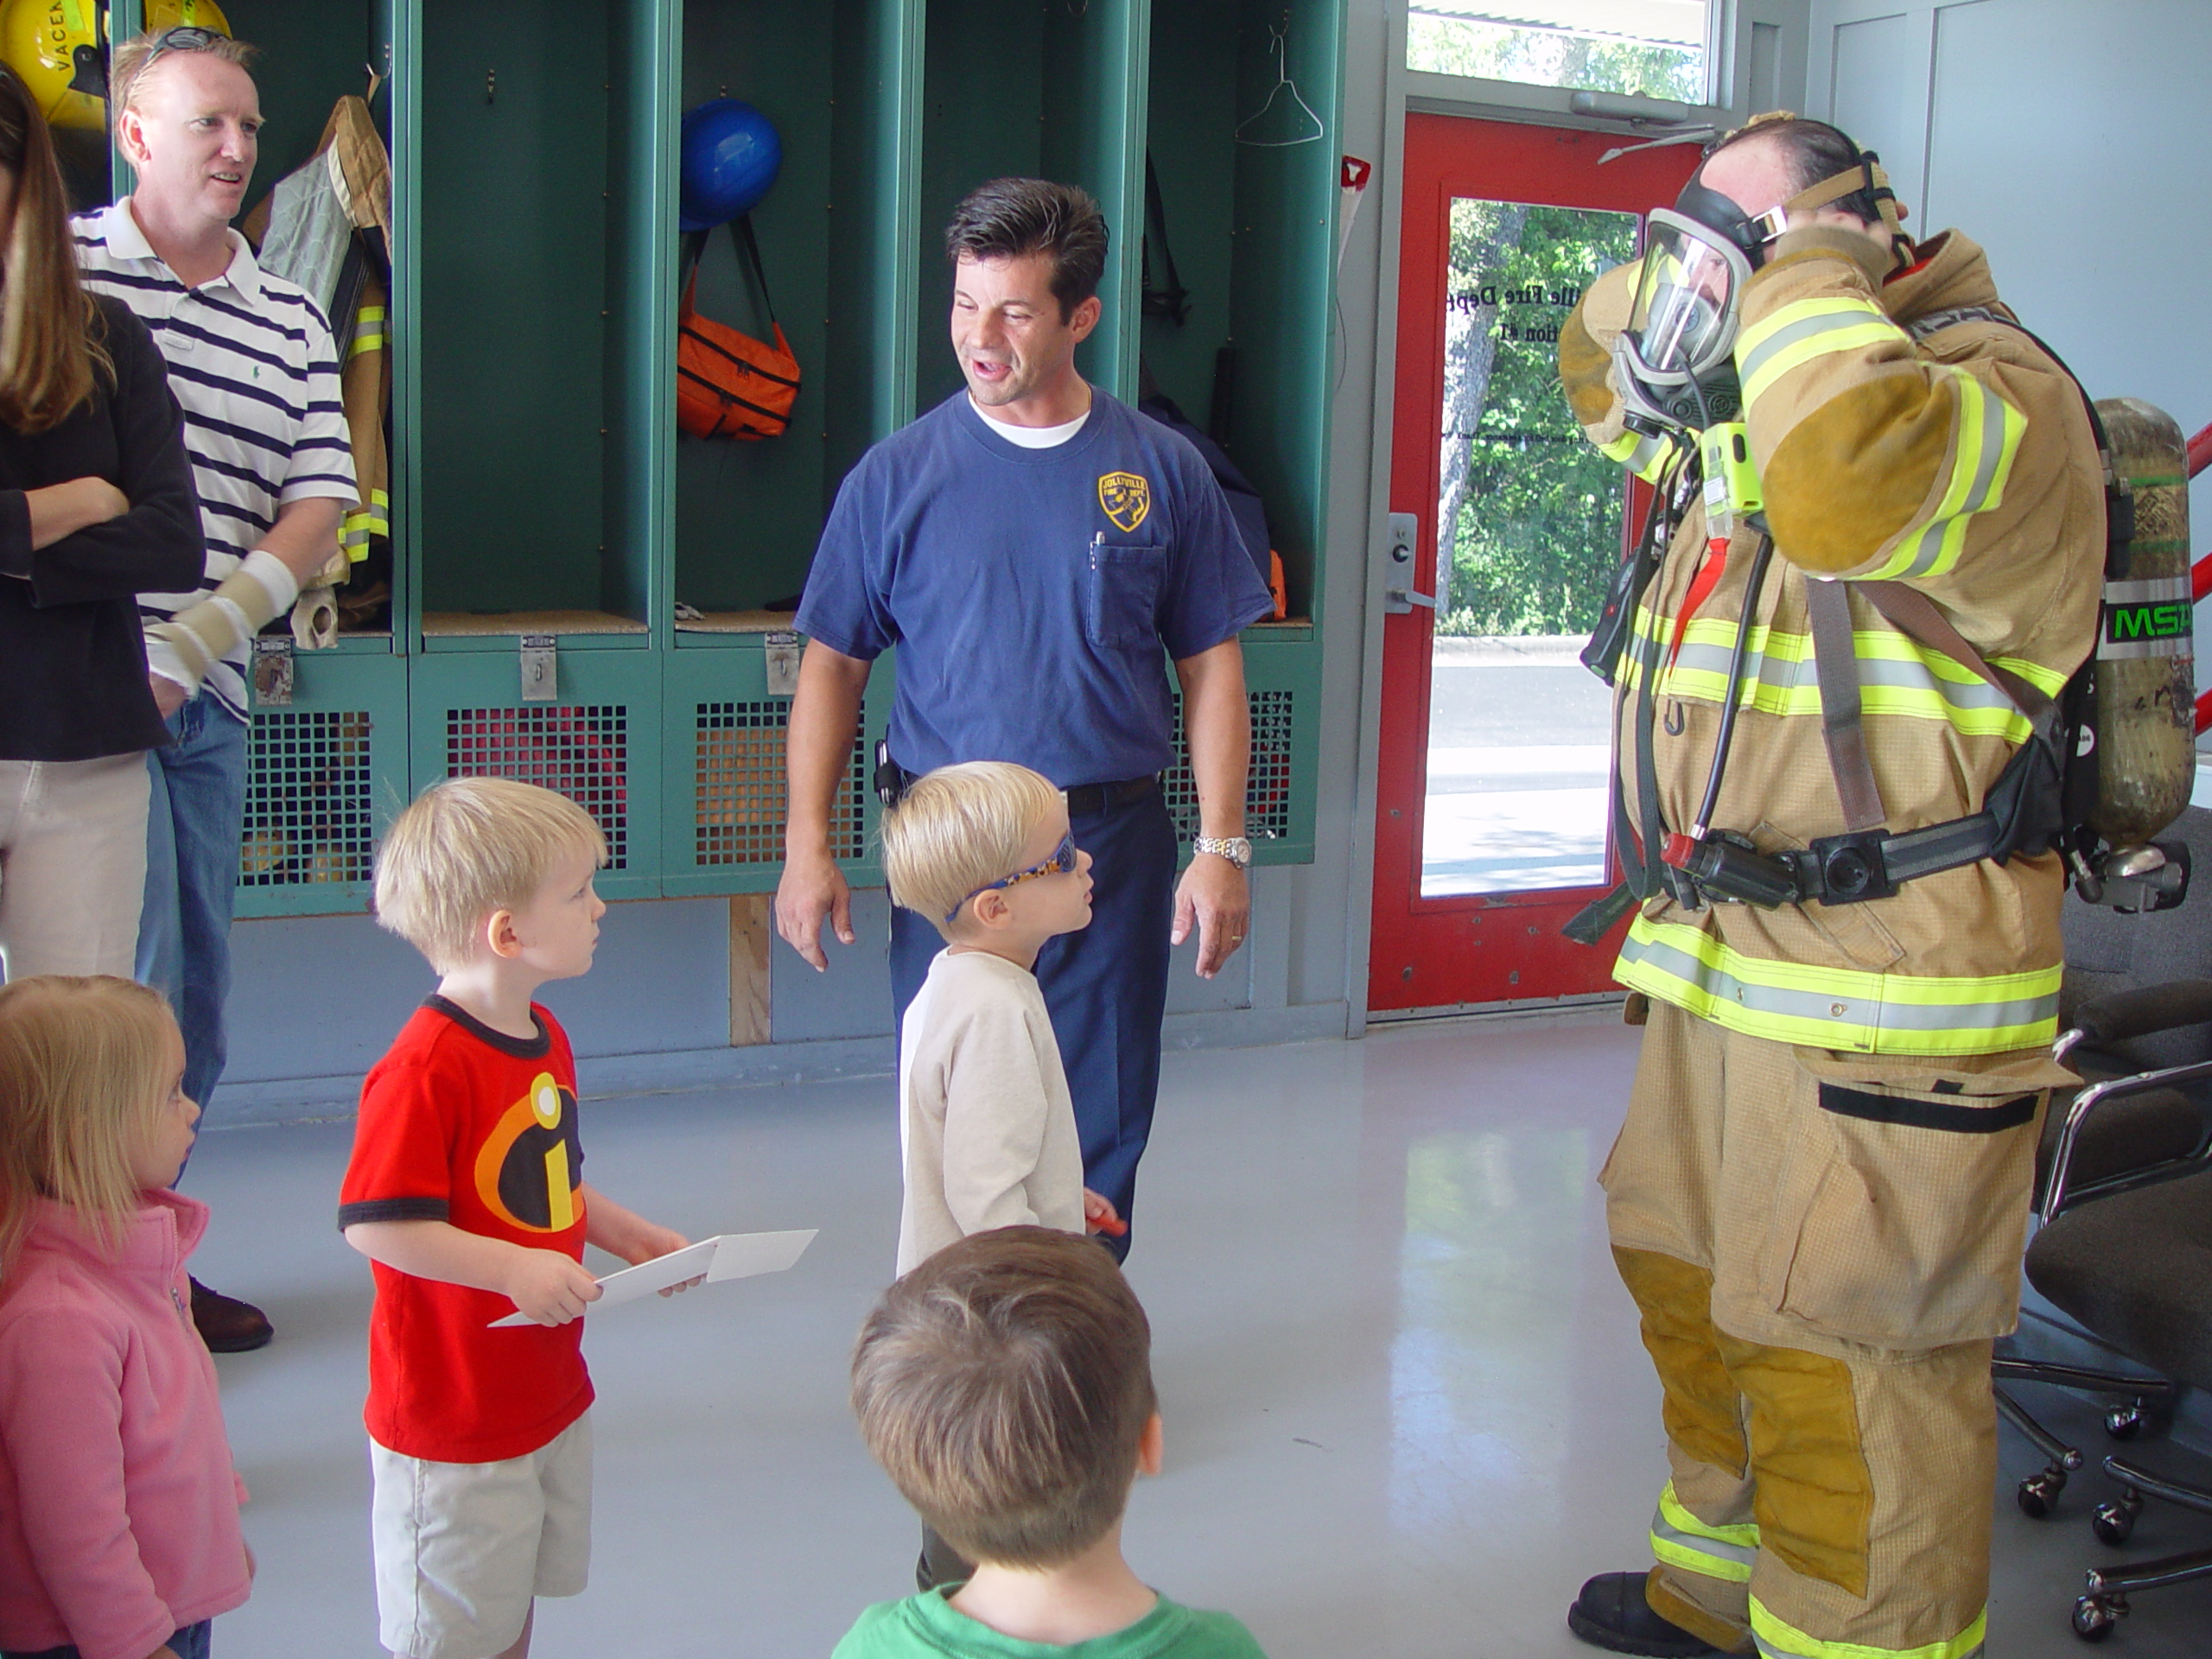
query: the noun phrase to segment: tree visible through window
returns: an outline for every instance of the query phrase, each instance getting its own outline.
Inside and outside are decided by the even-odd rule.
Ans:
[[[1461,198],[1453,201],[1446,324],[1439,549],[1437,633],[1466,635],[1568,634],[1592,629],[1619,552],[1622,469],[1586,445],[1560,392],[1555,356],[1559,330],[1590,281],[1636,255],[1636,215]]]
[[[1706,0],[1491,0],[1491,3],[1428,3],[1415,0],[1408,18],[1407,66],[1414,70],[1548,86],[1637,94],[1695,104],[1709,102]]]

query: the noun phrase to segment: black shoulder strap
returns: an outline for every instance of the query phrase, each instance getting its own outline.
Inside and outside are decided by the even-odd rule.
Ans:
[[[754,232],[748,213],[739,216],[730,222],[731,233],[741,263],[749,268],[756,283],[772,325],[778,324]]]

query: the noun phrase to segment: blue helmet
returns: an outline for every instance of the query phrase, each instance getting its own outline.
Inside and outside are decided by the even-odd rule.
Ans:
[[[681,228],[688,232],[711,228],[749,212],[772,188],[781,166],[782,147],[777,130],[756,107],[741,100],[721,97],[697,106],[684,115],[681,128],[679,168]]]

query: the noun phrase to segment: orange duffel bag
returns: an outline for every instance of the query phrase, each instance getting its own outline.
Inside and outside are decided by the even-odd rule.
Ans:
[[[730,224],[733,241],[756,282],[775,337],[772,346],[695,311],[693,292],[709,232],[702,230],[685,236],[686,276],[678,310],[677,415],[680,429],[696,436],[757,440],[779,435],[785,429],[799,388],[801,371],[776,320],[749,216],[741,216]]]

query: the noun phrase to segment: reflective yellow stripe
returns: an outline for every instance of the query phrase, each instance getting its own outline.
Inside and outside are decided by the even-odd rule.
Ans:
[[[1932,517],[1902,531],[1891,557],[1872,575],[1872,579],[1912,579],[1942,575],[1955,568],[1962,550],[1968,522],[1973,514],[1999,506],[2025,425],[2024,416],[1969,372],[1948,365],[1960,408],[1951,478]]]
[[[1654,1554],[1660,1560],[1688,1571],[1733,1582],[1749,1583],[1758,1548],[1759,1529],[1754,1522],[1714,1527],[1703,1522],[1681,1504],[1670,1480],[1662,1491],[1649,1534]]]
[[[1597,446],[1602,454],[1627,467],[1629,470],[1649,483],[1657,480],[1675,452],[1675,442],[1669,436],[1653,437],[1626,431],[1610,443]]]
[[[1638,917],[1633,920],[1613,973],[1617,980],[1728,1029],[1771,1040],[1866,1053],[1972,1054],[2040,1046],[2055,1038],[2061,966],[1983,977],[1894,975],[1785,963],[1745,956],[1699,927]]]
[[[372,488],[369,504],[344,514],[340,541],[350,562],[359,563],[366,557],[372,536],[390,536],[388,493],[385,490]]]
[[[1999,737],[2015,745],[2027,741],[2031,727],[2007,695],[1947,655],[1890,630],[1853,631],[1863,707],[1870,714],[1945,721],[1963,735]],[[1738,706],[1779,716],[1819,716],[1821,707],[1811,636],[1754,627],[1738,694]],[[1659,696],[1715,703],[1725,701],[1737,624],[1731,620],[1706,618],[1691,622],[1673,664],[1662,668],[1657,683]],[[2065,680],[2054,670],[2008,658],[2003,664],[2054,696]],[[1643,638],[1671,638],[1671,624],[1640,609],[1636,629]],[[1621,667],[1631,689],[1641,688],[1642,665],[1630,656]]]
[[[1986,1609],[1958,1636],[1949,1640],[1908,1649],[1892,1649],[1857,1643],[1821,1641],[1796,1628],[1776,1616],[1754,1595],[1749,1607],[1752,1634],[1763,1659],[1973,1659],[1982,1651],[1986,1629]]]
[[[385,308],[364,306],[358,313],[347,354],[349,359],[368,351],[387,349],[390,344],[390,335],[386,327],[387,313]]]
[[[1910,343],[1909,337],[1873,302],[1853,297],[1834,297],[1803,301],[1783,307],[1745,330],[1738,341],[1736,353],[1745,408],[1751,406],[1786,373],[1819,357],[1894,342]]]

